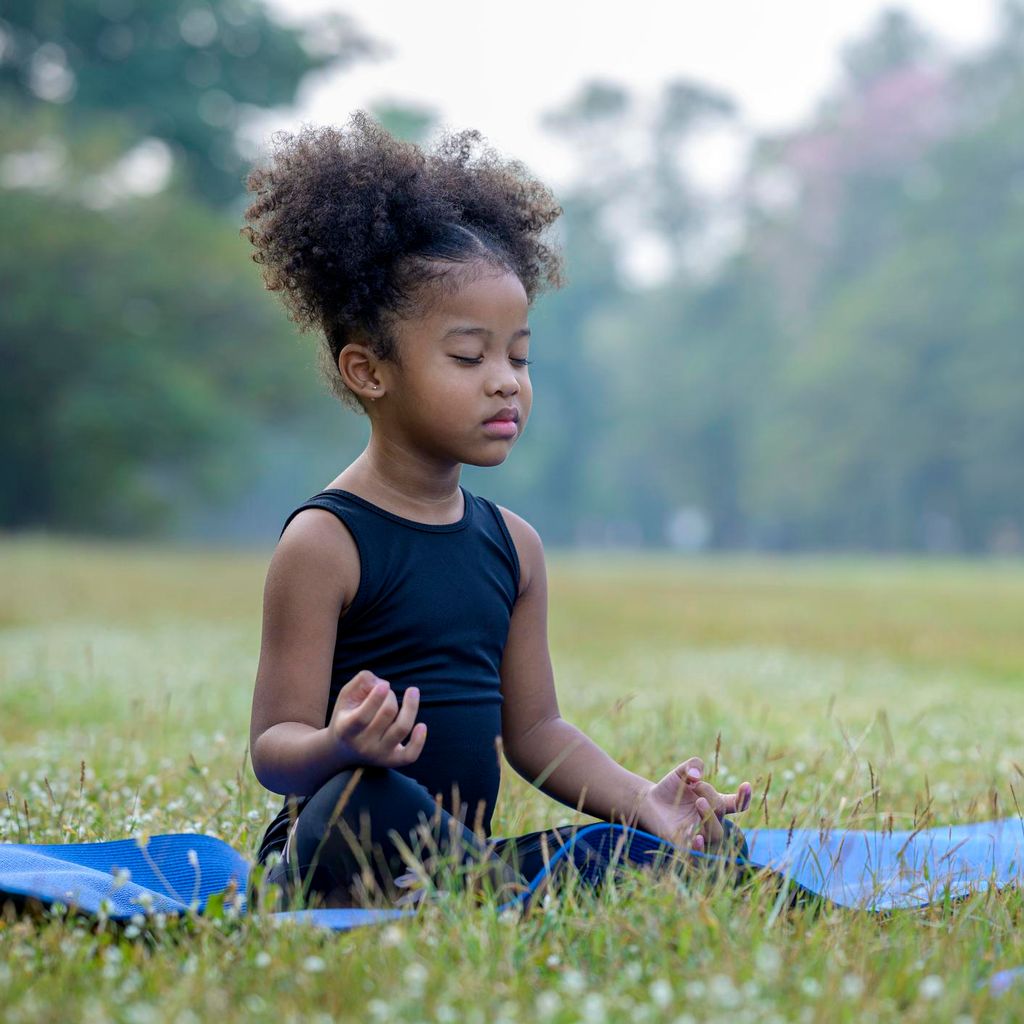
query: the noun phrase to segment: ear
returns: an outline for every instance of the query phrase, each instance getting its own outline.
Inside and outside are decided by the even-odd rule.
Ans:
[[[385,387],[377,372],[379,362],[367,345],[355,342],[349,342],[343,346],[338,356],[338,368],[347,387],[359,398],[365,400],[376,400],[384,395]]]

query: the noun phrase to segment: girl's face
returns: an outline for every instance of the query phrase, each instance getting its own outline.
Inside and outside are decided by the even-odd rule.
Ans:
[[[375,411],[375,424],[385,428],[391,439],[438,460],[485,466],[500,464],[523,431],[532,406],[532,389],[526,364],[529,346],[528,299],[516,274],[488,269],[484,274],[448,294],[437,294],[430,307],[417,317],[401,321],[396,327],[401,364],[379,363],[377,369],[383,393]]]

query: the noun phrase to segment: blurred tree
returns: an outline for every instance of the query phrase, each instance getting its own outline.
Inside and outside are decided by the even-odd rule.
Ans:
[[[720,93],[686,80],[676,80],[663,87],[652,133],[652,154],[649,172],[650,185],[647,195],[646,223],[663,240],[671,255],[674,271],[678,276],[687,266],[691,246],[713,215],[708,199],[697,190],[691,180],[685,147],[703,127],[735,116],[735,106],[731,99]]]
[[[282,309],[263,289],[231,213],[244,199],[238,127],[262,108],[292,103],[303,77],[376,51],[340,14],[295,28],[276,23],[255,0],[165,5],[152,0],[75,0],[29,4],[15,1],[0,9],[0,231],[15,242],[0,254],[0,356],[6,371],[0,378],[0,525],[128,533],[168,530],[186,510],[218,500],[230,503],[234,492],[260,474],[260,448],[270,431],[303,430],[312,449],[335,409],[317,381],[312,350],[301,351]]]
[[[780,446],[769,462],[789,464],[802,482],[782,476],[774,496],[803,535],[821,543],[898,548],[987,550],[1003,523],[1020,525],[1024,494],[1024,403],[1019,399],[1024,381],[1024,307],[1019,284],[1024,274],[1024,232],[1021,228],[1024,92],[997,119],[947,141],[928,155],[936,188],[906,198],[900,213],[904,241],[835,289],[814,327],[814,343],[804,346],[777,404],[778,417],[768,431]]]
[[[371,105],[370,112],[394,137],[421,145],[425,142],[439,120],[438,112],[434,109],[404,104],[400,102],[388,102]]]
[[[896,8],[889,8],[882,11],[865,37],[846,46],[843,51],[843,65],[848,78],[858,93],[870,88],[873,83],[905,68],[922,64],[934,53],[934,42],[906,11]]]
[[[121,202],[108,210],[92,210],[71,199],[28,190],[0,191],[0,233],[18,242],[0,249],[0,290],[6,297],[0,317],[0,439],[0,524],[6,527],[44,526],[139,534],[171,525],[175,514],[195,495],[224,497],[252,471],[257,455],[245,443],[252,424],[297,416],[315,400],[312,351],[304,355],[251,270],[243,242],[202,207],[174,193]]]
[[[742,254],[725,263],[712,280],[699,284],[676,280],[628,299],[615,318],[602,327],[605,364],[618,367],[607,422],[614,425],[602,454],[610,481],[630,480],[619,501],[631,519],[641,523],[648,543],[663,544],[667,520],[682,508],[698,508],[708,520],[711,547],[726,548],[747,544],[755,512],[748,497],[753,442],[766,397],[772,393],[779,335],[769,283]]]
[[[645,119],[631,94],[614,82],[591,82],[545,123],[576,150],[579,178],[560,195],[565,214],[554,228],[565,248],[569,288],[541,298],[531,317],[536,401],[528,433],[500,474],[468,468],[465,479],[530,517],[549,543],[664,542],[666,520],[695,507],[711,523],[711,545],[945,550],[1010,550],[1024,543],[1024,344],[1024,219],[1024,0],[1006,0],[1001,33],[987,50],[953,62],[906,16],[889,12],[846,51],[846,80],[800,131],[758,145],[743,189],[747,232],[737,253],[697,275],[685,260],[715,211],[690,178],[692,142],[706,125],[729,125],[732,103],[695,83],[673,82]],[[197,176],[179,175],[165,191],[158,173],[163,148],[151,126],[134,123],[127,98],[103,117],[94,103],[72,128],[66,116],[91,71],[47,49],[43,34],[13,63],[11,41],[28,31],[3,14],[0,71],[10,79],[0,103],[0,230],[9,241],[0,257],[0,460],[0,523],[141,531],[172,516],[189,496],[230,491],[259,472],[268,430],[311,409],[301,430],[278,435],[277,458],[290,463],[336,452],[334,404],[318,390],[310,349],[297,359],[293,331],[248,264],[236,227],[208,206],[226,195],[204,185],[200,204],[188,193]],[[656,287],[640,287],[623,273],[625,242],[640,229],[655,233],[673,254],[670,278]],[[434,112],[396,102],[378,105],[375,114],[397,135],[422,142],[433,128]],[[188,7],[173,16],[183,53],[199,54],[204,15],[185,25]],[[127,0],[99,0],[96,14],[117,25],[127,19]],[[215,8],[218,41],[231,22]]]
[[[50,105],[64,108],[69,114],[61,126],[61,134],[71,138],[94,131],[97,123],[118,122],[129,146],[149,137],[166,143],[185,175],[186,185],[212,204],[225,204],[239,196],[245,163],[236,145],[236,132],[246,112],[293,103],[300,82],[311,72],[344,65],[376,52],[375,44],[363,37],[345,17],[336,15],[296,28],[277,23],[257,0],[224,0],[210,4],[196,0],[170,5],[158,0],[8,0],[0,11],[0,96],[14,97],[27,107]]]

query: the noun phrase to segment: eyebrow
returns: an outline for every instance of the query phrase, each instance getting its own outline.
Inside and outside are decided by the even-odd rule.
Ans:
[[[484,327],[456,326],[450,329],[442,336],[441,340],[443,341],[452,336],[477,336],[492,337],[494,332]],[[532,332],[527,328],[522,328],[515,332],[512,336],[511,340],[515,340],[521,337],[530,337]]]

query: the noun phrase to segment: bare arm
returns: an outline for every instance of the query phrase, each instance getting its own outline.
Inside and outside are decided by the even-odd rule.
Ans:
[[[357,764],[403,765],[415,761],[422,749],[427,729],[422,723],[414,726],[419,700],[418,690],[410,686],[400,706],[388,683],[367,670],[359,672],[341,688],[330,721],[325,724],[338,620],[359,587],[359,556],[352,536],[336,517],[326,510],[308,509],[297,514],[286,529],[271,560],[265,587],[261,650],[254,692],[250,730],[251,761],[258,780],[269,790],[283,794],[309,795],[335,773]]]
[[[336,755],[325,721],[335,639],[339,615],[359,584],[358,550],[348,531],[329,511],[309,508],[295,516],[283,534],[271,560],[265,583],[261,648],[254,691],[250,730],[250,749],[254,771],[261,784],[276,793],[305,795],[343,767]]]
[[[723,834],[713,812],[728,813],[741,809],[750,796],[744,790],[724,799],[708,783],[691,781],[686,772],[701,763],[698,758],[684,763],[657,784],[622,767],[585,734],[560,716],[547,639],[547,580],[541,541],[535,530],[519,517],[502,509],[519,554],[522,579],[520,593],[514,609],[501,668],[503,697],[502,728],[504,750],[512,768],[552,797],[603,820],[625,822],[669,838],[678,839],[678,823],[692,819],[694,827],[703,825],[709,842],[717,842]]]
[[[515,606],[501,666],[503,699],[502,714],[503,746],[509,763],[519,774],[559,801],[605,820],[635,820],[637,810],[652,782],[623,768],[584,733],[561,717],[555,690],[547,636],[547,583],[540,537],[524,520],[505,513],[521,561],[521,590]]]

